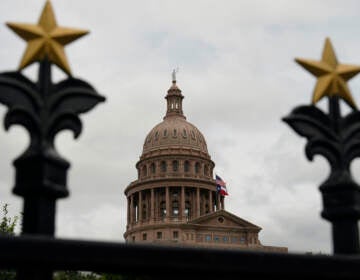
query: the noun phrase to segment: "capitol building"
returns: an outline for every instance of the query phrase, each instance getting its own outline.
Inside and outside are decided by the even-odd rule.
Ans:
[[[156,125],[146,136],[140,158],[136,165],[138,175],[136,180],[132,182],[126,187],[125,192],[127,199],[127,223],[124,237],[127,243],[140,243],[219,248],[234,248],[239,249],[287,252],[287,247],[264,246],[259,239],[260,227],[225,210],[225,197],[218,192],[214,178],[214,169],[215,165],[208,152],[206,141],[204,136],[196,126],[188,122],[183,112],[183,102],[184,97],[176,82],[174,74],[172,84],[166,95],[167,110],[162,122]]]

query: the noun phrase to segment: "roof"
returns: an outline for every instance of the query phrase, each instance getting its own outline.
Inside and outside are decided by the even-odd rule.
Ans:
[[[242,229],[240,228],[252,229],[258,232],[262,228],[258,226],[225,210],[218,210],[218,211],[207,214],[195,219],[188,222],[190,224],[202,225],[207,226],[213,226],[227,228]]]

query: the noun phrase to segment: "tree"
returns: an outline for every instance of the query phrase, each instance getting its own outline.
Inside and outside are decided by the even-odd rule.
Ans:
[[[15,228],[17,224],[18,220],[18,216],[14,216],[13,218],[9,217],[8,216],[8,204],[4,204],[2,208],[2,216],[0,226],[0,235],[8,235],[12,236],[15,235]],[[14,280],[16,279],[16,275],[15,271],[11,270],[0,270],[0,280]]]
[[[8,204],[4,204],[2,208],[2,217],[0,227],[0,235],[15,235],[15,228],[17,224],[18,220],[19,217],[17,216],[12,217],[14,218],[8,217]]]
[[[104,274],[100,273],[96,273],[96,274],[92,273],[73,271],[63,271],[55,273],[54,280],[139,280],[143,279],[139,277],[127,276],[117,275],[104,273]]]
[[[75,271],[61,271],[54,274],[54,280],[100,280],[101,278],[99,276],[92,273],[87,273]]]

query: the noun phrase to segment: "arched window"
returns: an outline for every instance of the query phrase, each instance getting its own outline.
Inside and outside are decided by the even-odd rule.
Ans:
[[[150,166],[151,172],[153,175],[156,171],[156,167],[155,163],[152,163]]]
[[[143,176],[147,176],[147,167],[145,164],[142,169],[142,172]]]
[[[175,199],[179,197],[179,192],[176,190],[172,192],[172,196],[174,200]]]
[[[208,165],[205,165],[204,170],[204,175],[207,175],[205,176],[209,175],[208,172],[209,174],[209,170]]]
[[[134,204],[134,211],[135,215],[134,219],[135,217],[135,220],[136,224],[139,220],[139,206],[137,200]]]
[[[185,129],[183,129],[183,133],[182,133],[184,138],[188,137],[187,136],[187,133]]]
[[[184,172],[189,172],[190,170],[190,165],[189,161],[185,161],[184,164]]]
[[[174,160],[172,163],[174,173],[175,172],[179,171],[178,170],[178,168],[179,164],[177,160]]]
[[[161,170],[162,172],[166,172],[167,168],[166,162],[164,161],[162,161],[161,164]]]
[[[185,201],[185,207],[184,214],[187,220],[190,218],[191,212],[190,203],[189,201]]]
[[[195,172],[197,175],[200,171],[200,163],[198,162],[196,162],[195,167]]]
[[[142,210],[142,219],[145,220],[147,219],[147,204],[145,203],[143,203]]]
[[[179,214],[179,202],[176,200],[175,199],[172,203],[172,215],[174,216],[178,216]]]
[[[205,204],[205,212],[206,214],[210,212],[210,209],[208,204]]]
[[[165,201],[161,201],[160,204],[160,215],[161,217],[165,217],[166,215],[166,203]]]

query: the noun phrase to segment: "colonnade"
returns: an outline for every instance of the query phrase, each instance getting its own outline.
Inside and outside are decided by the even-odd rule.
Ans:
[[[174,222],[182,222],[194,219],[205,214],[211,213],[220,209],[224,209],[224,197],[219,195],[216,191],[198,187],[188,187],[182,186],[180,187],[154,187],[136,192],[133,193],[127,197],[127,202],[128,206],[127,213],[127,224],[130,226],[141,223]]]

